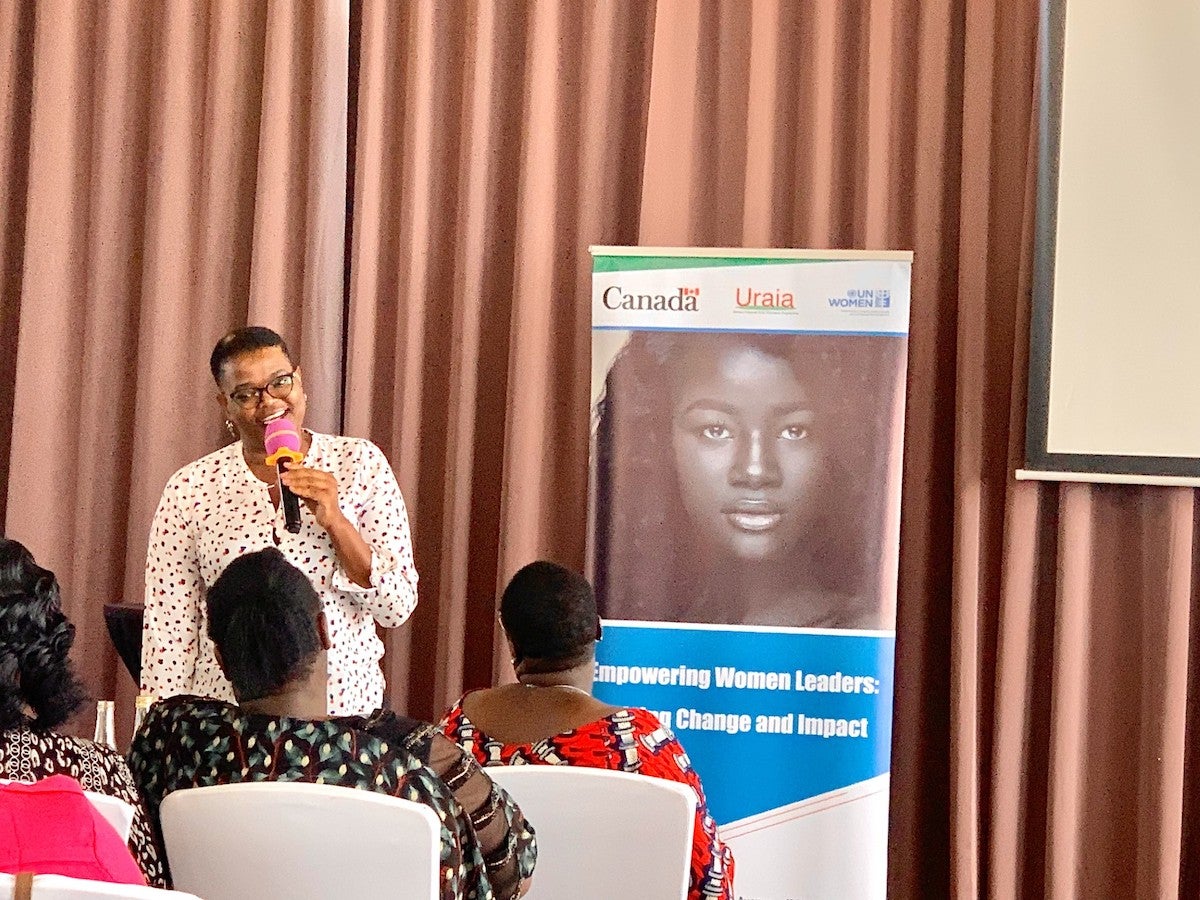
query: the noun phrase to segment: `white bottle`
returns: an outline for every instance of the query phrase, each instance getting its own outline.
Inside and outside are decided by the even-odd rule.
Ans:
[[[136,698],[133,728],[133,732],[135,736],[139,730],[146,715],[150,708],[158,699],[156,695],[151,693],[139,693]]]
[[[116,749],[114,723],[114,700],[100,700],[97,704],[97,712],[94,739],[96,743]]]

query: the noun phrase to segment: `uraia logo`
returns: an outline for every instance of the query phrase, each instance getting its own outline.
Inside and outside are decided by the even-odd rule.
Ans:
[[[605,289],[602,295],[602,303],[606,308],[614,310],[653,311],[698,311],[699,287],[680,287],[672,295],[660,294],[625,294],[620,286],[613,285]]]
[[[796,309],[793,293],[781,289],[767,290],[760,290],[738,287],[735,291],[735,303],[740,311],[767,312],[778,312]]]

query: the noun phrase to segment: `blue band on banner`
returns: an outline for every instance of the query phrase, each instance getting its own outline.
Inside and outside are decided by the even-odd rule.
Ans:
[[[609,704],[650,708],[669,726],[683,745],[702,780],[714,818],[722,825],[860,782],[889,772],[892,722],[894,635],[844,633],[669,627],[608,622],[597,648],[595,695]]]

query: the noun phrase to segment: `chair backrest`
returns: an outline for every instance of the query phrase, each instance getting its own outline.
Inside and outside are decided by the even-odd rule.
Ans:
[[[606,900],[613,897],[636,897],[640,900],[680,900],[688,894],[696,796],[688,785],[633,774],[561,765],[488,766],[486,774],[511,794],[536,832],[538,855],[532,886],[525,900]]]
[[[111,824],[123,841],[128,841],[135,813],[134,807],[119,798],[92,791],[84,791],[84,794],[101,815]]]
[[[123,841],[128,841],[135,813],[134,807],[119,798],[92,791],[83,791],[85,795],[93,806],[116,831]],[[12,779],[0,778],[0,785],[13,783]]]
[[[86,880],[57,875],[38,875],[33,880],[32,900],[88,900],[93,897],[99,900],[176,900],[200,900],[196,895],[175,891],[168,891],[143,886]],[[7,900],[12,897],[15,884],[15,876],[10,874],[0,874],[0,898]]]
[[[207,900],[241,900],[245,898],[291,900],[296,897],[395,898],[399,900],[434,900],[439,896],[440,823],[433,810],[423,805],[380,794],[338,786],[289,782],[258,782],[177,790],[166,797],[161,806],[161,824],[170,869],[176,888],[201,894]]]

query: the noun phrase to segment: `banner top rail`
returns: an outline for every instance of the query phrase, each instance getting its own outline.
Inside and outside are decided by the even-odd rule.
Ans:
[[[769,248],[662,247],[590,245],[588,249],[592,256],[689,257],[742,257],[762,259],[844,260],[873,260],[913,262],[913,250],[791,249]]]

